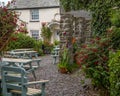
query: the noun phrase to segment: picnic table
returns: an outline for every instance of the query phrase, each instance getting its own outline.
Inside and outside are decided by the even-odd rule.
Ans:
[[[8,51],[7,53],[14,57],[22,58],[26,57],[31,58],[34,56],[34,57],[38,57],[38,55],[37,51],[32,50],[30,51],[15,51],[11,50],[13,51]]]
[[[15,52],[18,51],[32,51],[34,49],[30,48],[23,48],[21,49],[17,49],[11,50]]]
[[[33,75],[36,80],[35,70],[32,66],[32,62],[33,60],[32,59],[28,59],[16,58],[2,58],[2,65],[1,66],[5,65],[8,66],[12,66],[10,65],[14,66],[23,67],[26,65],[29,65],[30,69],[29,67],[29,70],[27,70],[28,74],[30,72],[32,72]]]
[[[18,64],[20,66],[31,63],[33,61],[31,59],[27,59],[17,58],[2,58],[2,63],[3,61],[5,65],[5,63],[12,64]]]
[[[39,68],[39,63],[41,60],[42,59],[36,58],[32,59],[34,58],[30,59],[18,58],[1,58],[2,61],[0,61],[0,68],[1,70],[1,66],[11,66],[24,67],[22,68],[26,69],[27,74],[28,73],[32,72],[34,78],[36,81],[35,69],[38,68]],[[37,66],[34,65],[33,67],[32,62],[36,62],[37,64]],[[0,85],[1,85],[1,71],[0,73]],[[28,66],[27,69],[26,68],[26,66]],[[1,86],[0,86],[0,90],[1,90]],[[1,93],[1,92],[0,91],[0,93]]]

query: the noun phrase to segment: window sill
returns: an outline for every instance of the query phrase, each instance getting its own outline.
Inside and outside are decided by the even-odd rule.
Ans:
[[[30,22],[41,22],[38,20],[30,20]]]

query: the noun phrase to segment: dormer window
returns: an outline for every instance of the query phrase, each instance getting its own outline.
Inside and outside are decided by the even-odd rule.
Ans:
[[[30,10],[30,21],[39,21],[39,10],[37,9],[32,9],[34,10]]]

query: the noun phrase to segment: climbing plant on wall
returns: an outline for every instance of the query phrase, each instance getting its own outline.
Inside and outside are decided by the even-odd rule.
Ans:
[[[87,9],[89,6],[89,4],[90,6],[93,0],[60,0],[61,4],[61,5],[64,9],[65,11],[76,10],[83,9]]]
[[[120,1],[118,0],[59,0],[61,1],[61,5],[64,9],[66,11],[76,10],[83,9],[90,10],[92,14],[92,31],[94,35],[101,35],[105,33],[103,32],[105,32],[107,28],[111,26],[110,19],[109,20],[110,16],[109,12],[110,14],[110,9],[113,7],[115,7],[119,5],[120,3]]]
[[[43,28],[41,29],[42,33],[41,36],[43,37],[44,43],[46,43],[50,44],[52,33],[50,29],[51,28],[49,28],[45,25],[41,27]]]

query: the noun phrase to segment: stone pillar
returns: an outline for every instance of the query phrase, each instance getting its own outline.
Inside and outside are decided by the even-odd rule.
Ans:
[[[92,36],[91,27],[91,20],[86,20],[85,24],[86,26],[85,30],[86,34],[85,32],[86,38],[85,43],[89,43],[90,40]]]
[[[86,43],[90,40],[91,34],[91,28],[90,24],[91,26],[91,21],[89,20],[87,20],[83,17],[73,17],[75,18],[74,21],[75,19],[74,24],[75,22],[74,27],[74,32],[73,37],[77,38],[76,39],[77,46],[80,47],[80,45]]]
[[[80,47],[81,44],[85,42],[85,31],[84,33],[85,29],[84,31],[85,27],[85,18],[81,17],[75,17],[74,21],[75,19],[74,30],[75,28],[74,33],[74,35],[73,35],[76,39],[77,46]]]
[[[60,35],[60,50],[61,48],[60,53],[61,55],[62,53],[64,49],[64,48],[68,48],[68,52],[69,50],[68,54],[69,53],[70,60],[69,58],[70,62],[68,63],[73,64],[73,49],[72,40],[73,36],[72,38],[73,34],[73,19],[74,19],[72,15],[68,14],[62,14],[61,17],[61,22],[60,26],[61,30]]]
[[[65,47],[67,47],[69,51],[70,60],[70,64],[74,63],[73,62],[73,56],[74,56],[73,52],[73,48],[72,39],[74,38],[76,39],[76,43],[79,49],[81,46],[81,44],[88,43],[89,40],[91,36],[91,28],[90,24],[91,26],[91,21],[86,19],[85,17],[74,17],[73,15],[69,14],[62,14],[61,17],[60,30],[61,28],[60,35],[60,45],[61,51],[60,49],[60,54],[62,54]]]

